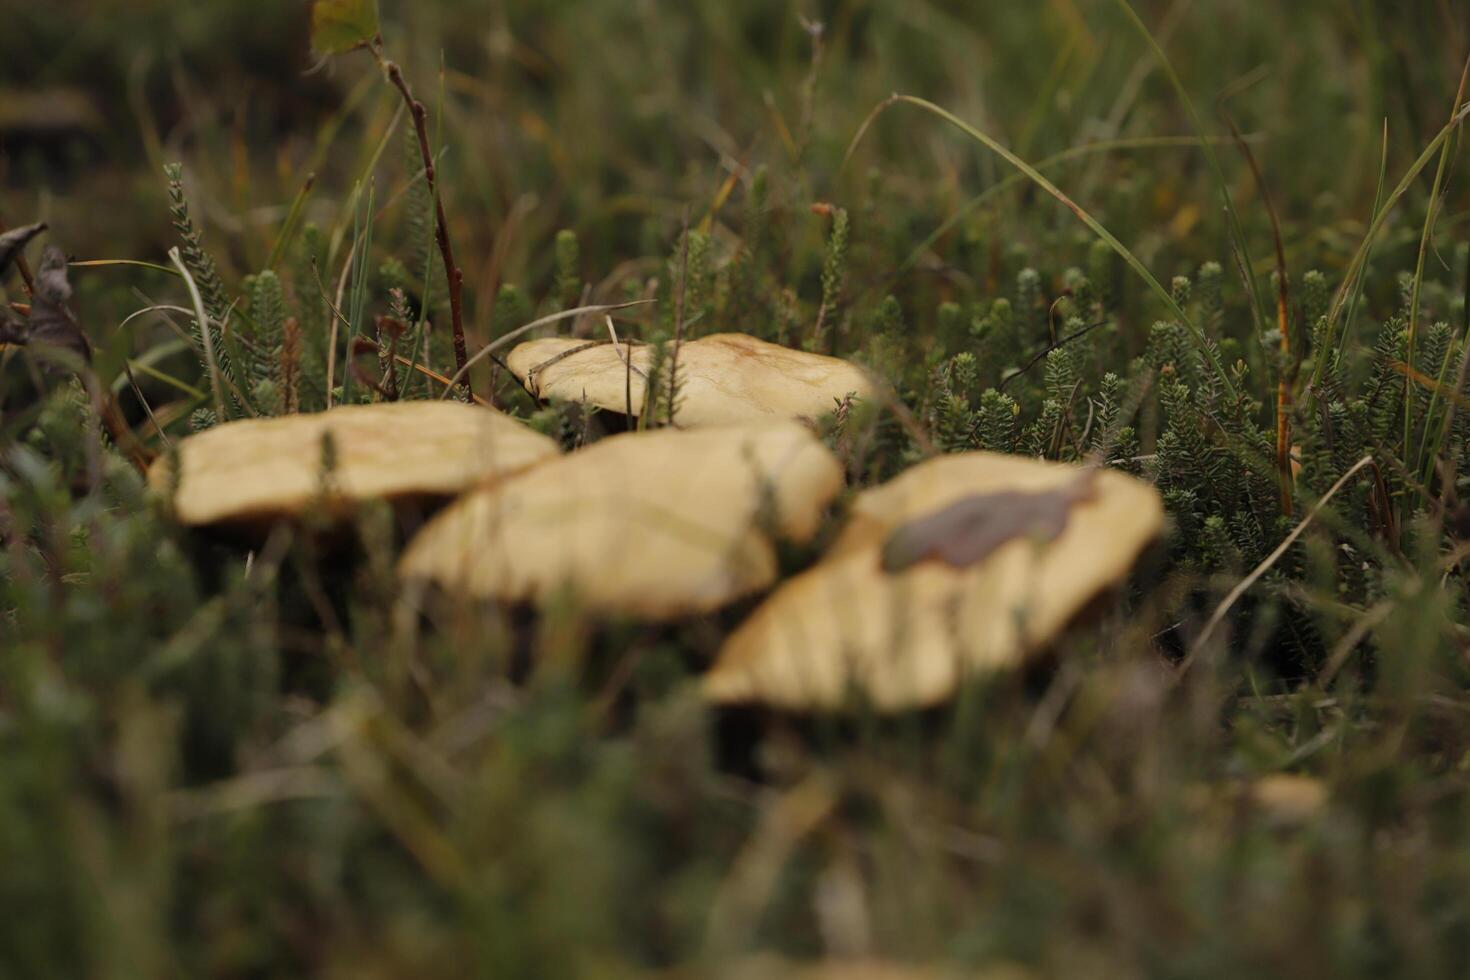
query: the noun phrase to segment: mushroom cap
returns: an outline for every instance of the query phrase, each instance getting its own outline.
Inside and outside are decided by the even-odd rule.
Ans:
[[[1012,665],[1050,642],[1092,598],[1122,580],[1142,550],[1163,528],[1162,502],[1154,488],[1114,470],[1096,470],[1091,494],[1070,504],[1064,529],[1048,542],[1022,536],[1005,541],[976,562],[960,568],[929,559],[889,573],[882,566],[884,545],[895,530],[974,495],[1006,492],[1041,493],[1062,489],[1080,478],[1083,469],[1014,456],[969,453],[936,458],[914,467],[891,482],[858,495],[848,526],[823,560],[776,591],[728,639],[703,685],[706,696],[716,702],[760,701],[784,709],[830,709],[842,706],[854,686],[879,710],[894,711],[935,704],[951,696],[966,675]]]
[[[842,359],[795,350],[737,333],[721,333],[681,343],[678,354],[679,397],[674,420],[679,427],[694,428],[778,418],[815,418],[831,411],[848,393],[870,398],[874,387],[863,370]],[[575,401],[584,398],[603,409],[627,413],[631,386],[632,415],[641,415],[653,351],[649,345],[597,343],[567,338],[547,338],[519,344],[507,357],[507,366],[537,395]],[[623,359],[626,353],[634,370],[630,373]]]
[[[710,611],[742,595],[768,586],[778,574],[773,535],[804,541],[815,533],[825,507],[843,485],[842,467],[822,443],[798,422],[774,422],[696,431],[663,430],[616,435],[509,480],[461,498],[427,524],[409,544],[398,567],[402,578],[429,580],[457,593],[508,601],[543,601],[568,585],[590,611],[661,620]]]
[[[323,496],[323,439],[330,432],[337,460],[331,479],[331,505],[338,507],[377,497],[452,496],[471,486],[518,471],[560,453],[555,441],[494,410],[451,401],[409,401],[339,407],[326,412],[226,422],[180,441],[177,456],[182,470],[173,504],[181,523],[196,525],[298,516]],[[172,459],[161,456],[148,471],[149,484],[157,491],[166,493],[172,481]]]
[[[1258,778],[1247,788],[1246,797],[1270,822],[1280,825],[1297,825],[1304,824],[1317,817],[1326,806],[1330,796],[1328,788],[1321,780],[1305,775],[1290,773],[1273,773]]]

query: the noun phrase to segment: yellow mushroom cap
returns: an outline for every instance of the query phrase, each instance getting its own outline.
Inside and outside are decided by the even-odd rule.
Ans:
[[[1162,503],[1154,488],[1111,469],[1084,476],[1083,469],[1002,454],[968,453],[931,459],[857,498],[847,527],[825,559],[775,592],[727,640],[704,684],[705,695],[716,702],[758,701],[788,710],[840,708],[855,687],[879,710],[898,710],[935,704],[951,696],[966,675],[1016,664],[1031,652],[1048,644],[1093,597],[1122,580],[1144,547],[1163,529]],[[883,569],[883,548],[894,531],[976,495],[1003,493],[1044,494],[1074,486],[1079,479],[1093,480],[1088,493],[1069,505],[1064,529],[1048,542],[1025,536],[1012,538],[963,568],[929,559],[890,573]]]
[[[679,427],[694,428],[778,418],[815,418],[829,412],[848,394],[871,398],[872,384],[862,370],[845,360],[786,348],[739,333],[722,333],[684,342],[679,346],[677,368],[679,395],[674,421]],[[653,351],[649,345],[598,343],[566,338],[548,338],[520,344],[508,355],[507,366],[537,395],[572,401],[585,399],[607,411],[628,412],[630,401],[633,416],[642,414]]]
[[[665,430],[617,435],[457,501],[424,527],[407,547],[399,568],[401,577],[432,581],[453,592],[507,601],[542,601],[567,585],[591,611],[660,620],[709,611],[773,582],[778,570],[772,536],[803,540],[815,533],[824,509],[844,483],[840,463],[806,427],[792,421],[692,431]]]
[[[324,486],[324,439],[330,433],[335,459],[330,478],[330,503],[339,507],[367,499],[454,495],[467,488],[520,470],[559,453],[555,441],[492,409],[445,401],[410,401],[341,407],[325,412],[226,422],[180,441],[177,454],[181,470],[173,503],[179,521],[191,525],[297,516],[322,497]],[[170,457],[160,457],[149,470],[149,483],[157,492],[167,492],[174,482]]]

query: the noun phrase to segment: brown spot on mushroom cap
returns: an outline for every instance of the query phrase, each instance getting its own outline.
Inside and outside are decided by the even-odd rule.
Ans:
[[[739,333],[722,333],[682,343],[678,356],[679,399],[674,422],[687,428],[732,424],[753,420],[796,417],[813,419],[833,410],[848,393],[870,398],[874,388],[862,370],[845,360],[786,348]],[[575,401],[585,398],[603,410],[627,412],[631,385],[632,415],[642,414],[653,349],[647,345],[597,343],[565,338],[547,338],[517,345],[506,360],[510,369],[540,396]],[[631,362],[632,372],[623,361],[625,355]]]
[[[842,468],[826,447],[798,422],[779,422],[694,431],[662,430],[618,435],[457,501],[434,519],[410,543],[399,565],[402,577],[432,581],[454,592],[507,601],[542,601],[567,585],[590,611],[660,620],[705,612],[772,583],[778,571],[772,536],[803,540],[815,533],[825,507],[842,487]]]
[[[180,441],[177,454],[182,470],[173,504],[180,522],[196,525],[298,516],[323,495],[323,438],[330,432],[336,460],[330,483],[330,505],[341,508],[366,499],[454,495],[468,487],[512,473],[559,454],[555,441],[494,410],[447,401],[414,401],[340,407],[327,412],[226,422]],[[151,467],[147,479],[156,492],[166,492],[172,482],[170,457],[162,457]]]
[[[1076,502],[1064,529],[1049,542],[1017,536],[975,563],[961,569],[933,560],[887,574],[880,563],[883,546],[895,530],[973,495],[1011,491],[1048,492],[1070,484],[1083,472],[1078,468],[1012,456],[972,452],[930,460],[857,497],[847,526],[825,559],[775,592],[728,638],[703,687],[715,702],[758,701],[789,710],[839,708],[855,686],[881,711],[933,705],[951,696],[965,675],[1016,664],[1029,653],[1047,645],[1093,597],[1122,580],[1142,550],[1163,527],[1162,503],[1154,488],[1111,469],[1095,473],[1093,491]]]

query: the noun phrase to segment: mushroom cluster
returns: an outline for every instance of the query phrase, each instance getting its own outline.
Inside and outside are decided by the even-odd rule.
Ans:
[[[505,601],[541,601],[569,586],[585,608],[601,613],[664,620],[710,611],[738,597],[769,586],[778,575],[774,539],[805,540],[816,532],[823,510],[843,486],[840,463],[807,428],[795,422],[772,422],[704,430],[661,430],[617,435],[460,499],[420,530],[402,557],[399,573],[407,579],[431,581],[456,593]]]
[[[702,689],[717,703],[760,702],[791,711],[840,708],[856,690],[878,710],[893,711],[935,704],[951,696],[965,676],[1013,664],[1052,641],[1089,600],[1121,581],[1145,546],[1163,528],[1163,506],[1155,489],[1116,471],[1087,469],[1012,456],[976,452],[935,458],[858,497],[845,530],[823,560],[776,591],[727,640]]]
[[[555,441],[492,409],[445,401],[409,401],[340,407],[324,412],[226,422],[180,441],[175,474],[173,456],[160,457],[149,470],[149,484],[158,492],[171,493],[176,519],[187,525],[253,522],[300,515],[314,505],[341,512],[364,500],[454,496],[467,488],[514,473],[560,453]]]
[[[776,584],[778,541],[808,541],[844,485],[843,467],[801,418],[822,413],[848,394],[871,391],[863,373],[842,361],[783,349],[741,335],[719,334],[684,344],[680,356],[681,397],[675,427],[614,435],[564,457],[553,441],[495,410],[442,401],[344,407],[323,413],[229,422],[189,438],[149,471],[151,485],[171,495],[179,521],[193,525],[291,518],[317,506],[339,513],[368,498],[457,497],[413,537],[399,562],[400,578],[462,596],[539,605],[568,589],[590,613],[663,621],[703,614]],[[758,702],[788,710],[839,709],[857,689],[876,709],[892,711],[931,705],[950,697],[966,675],[1013,664],[1050,643],[1090,600],[1121,580],[1164,522],[1156,490],[1117,471],[977,452],[934,458],[856,497],[843,532],[819,563],[778,588],[726,641],[701,690],[714,703]],[[536,391],[626,408],[633,369],[650,364],[649,349],[616,346],[544,339],[517,347],[510,364]]]
[[[763,419],[792,418],[813,419],[830,412],[847,396],[872,397],[874,385],[860,368],[841,359],[795,350],[737,333],[719,333],[679,344],[677,357],[678,397],[673,424],[687,428],[734,424]],[[648,374],[653,364],[652,346],[610,342],[593,342],[564,338],[548,338],[521,343],[508,355],[507,366],[538,397],[577,401],[584,399],[605,410],[641,416],[647,401]]]

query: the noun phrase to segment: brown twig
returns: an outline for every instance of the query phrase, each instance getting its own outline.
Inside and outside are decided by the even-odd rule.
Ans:
[[[117,396],[108,391],[99,395],[98,404],[99,419],[108,432],[109,436],[139,472],[146,473],[155,455],[142,445],[132,428],[126,420],[117,402]],[[148,409],[148,416],[152,419],[152,412]]]
[[[1049,344],[1039,351],[1020,368],[1001,379],[997,386],[997,391],[1002,393],[1011,381],[1023,375],[1052,352],[1108,323],[1108,319],[1102,319],[1087,325]],[[973,432],[978,431],[978,422]]]
[[[1221,112],[1249,166],[1267,209],[1272,228],[1277,269],[1277,323],[1281,361],[1278,376],[1276,407],[1276,454],[1282,515],[1290,516],[1294,509],[1293,497],[1294,481],[1291,466],[1291,418],[1293,407],[1292,387],[1298,365],[1291,361],[1291,349],[1287,267],[1279,219],[1269,188],[1250,148],[1232,118],[1222,108]]]
[[[390,82],[401,93],[413,120],[423,165],[424,178],[435,204],[435,236],[445,270],[450,304],[452,339],[457,369],[464,369],[468,358],[463,320],[462,297],[463,273],[456,262],[448,232],[446,212],[437,186],[436,169],[428,135],[427,111],[424,105],[415,98],[398,65],[383,57],[381,35],[373,39],[369,48]],[[473,399],[471,382],[467,375],[461,381],[467,395]]]
[[[434,381],[447,386],[452,384],[451,379],[431,369],[425,365],[402,355],[395,354],[394,359],[397,363],[416,371]],[[483,397],[471,394],[472,398],[476,404],[488,407],[488,402]]]

